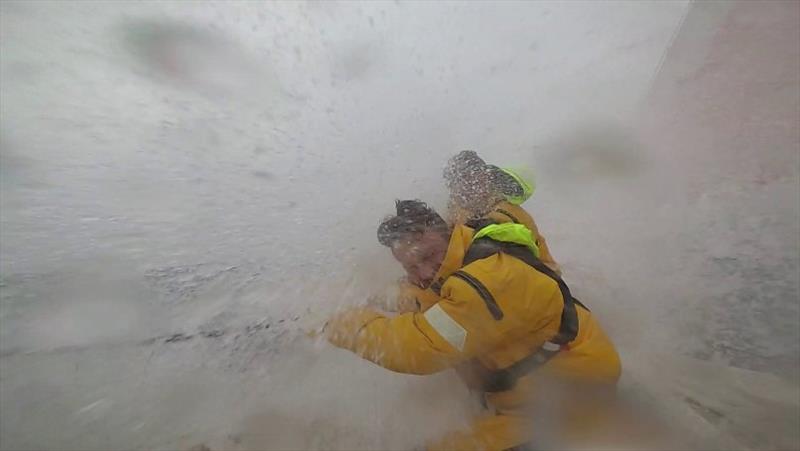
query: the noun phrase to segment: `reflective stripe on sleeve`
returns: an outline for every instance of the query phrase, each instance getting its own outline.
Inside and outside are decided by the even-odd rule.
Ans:
[[[443,310],[438,303],[424,312],[424,317],[433,328],[440,335],[450,344],[460,352],[463,351],[467,333],[465,329]]]

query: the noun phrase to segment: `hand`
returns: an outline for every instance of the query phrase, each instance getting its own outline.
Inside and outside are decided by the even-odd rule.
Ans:
[[[371,307],[384,310],[389,310],[389,303],[385,294],[381,293],[382,294],[375,294],[368,296],[366,304]]]
[[[398,312],[400,309],[399,288],[398,283],[394,283],[385,287],[379,292],[372,295],[367,298],[367,306],[387,312]]]
[[[328,323],[328,319],[322,316],[318,313],[316,314],[312,313],[310,309],[307,309],[305,314],[300,317],[297,324],[307,337],[314,339],[317,338],[323,334]]]
[[[324,328],[324,334],[330,343],[338,347],[349,349],[353,349],[358,339],[358,335],[362,328],[372,320],[383,316],[370,309],[357,307],[348,309],[333,316],[328,322]]]

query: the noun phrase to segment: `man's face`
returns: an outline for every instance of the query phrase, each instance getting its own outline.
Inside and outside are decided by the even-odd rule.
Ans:
[[[417,235],[411,240],[397,242],[392,248],[393,255],[402,265],[407,273],[410,282],[423,288],[427,288],[433,282],[434,278],[446,255],[449,242],[449,238],[446,234],[439,231],[426,231]]]

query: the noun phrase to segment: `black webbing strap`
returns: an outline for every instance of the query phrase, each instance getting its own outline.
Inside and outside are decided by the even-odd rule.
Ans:
[[[492,295],[482,282],[465,271],[459,270],[452,274],[451,277],[456,277],[464,281],[476,291],[483,300],[492,316],[496,320],[501,320],[504,315],[502,311]]]
[[[506,368],[498,370],[490,370],[484,375],[483,386],[483,390],[490,393],[506,391],[511,389],[516,384],[517,380],[546,363],[558,354],[562,350],[562,346],[551,342],[545,342],[543,346],[538,349],[533,353]]]
[[[489,238],[479,238],[472,243],[464,258],[464,266],[478,260],[500,253],[504,253],[519,259],[539,272],[544,274],[556,282],[562,295],[564,305],[561,317],[561,323],[557,335],[547,342],[535,352],[506,368],[500,370],[486,371],[483,380],[483,391],[488,392],[499,392],[509,390],[515,385],[517,380],[550,360],[572,341],[576,338],[578,331],[578,319],[575,304],[584,305],[573,298],[569,288],[560,276],[533,255],[530,249],[522,245],[497,241]]]
[[[534,256],[530,249],[525,246],[512,243],[501,242],[484,237],[473,241],[464,258],[464,266],[477,260],[485,258],[498,253],[505,253],[521,260],[538,271],[544,274],[556,282],[562,295],[564,306],[561,317],[561,323],[558,334],[551,341],[560,345],[569,343],[577,337],[578,327],[577,313],[575,309],[575,303],[568,286],[555,272]]]

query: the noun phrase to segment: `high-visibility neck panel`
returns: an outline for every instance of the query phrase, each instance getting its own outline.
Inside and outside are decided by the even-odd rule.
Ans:
[[[522,224],[508,223],[494,224],[488,225],[476,231],[472,238],[472,241],[485,237],[497,241],[522,245],[528,247],[533,253],[536,258],[540,258],[540,251],[530,230]]]

